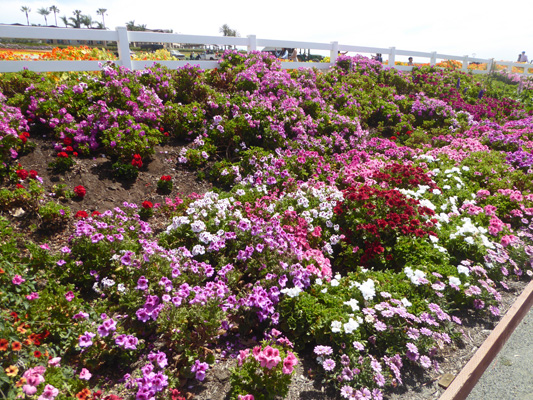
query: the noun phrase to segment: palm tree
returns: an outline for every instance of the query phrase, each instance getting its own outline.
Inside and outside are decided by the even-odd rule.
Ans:
[[[47,17],[50,13],[49,9],[42,7],[44,8],[39,8],[37,12],[44,17],[45,21],[45,25],[49,25],[47,23]]]
[[[65,16],[61,16],[60,19],[65,25],[65,27],[68,27],[69,25],[68,18]]]
[[[74,10],[73,13],[75,17],[76,18],[71,17],[68,19],[72,21],[72,23],[71,25],[75,28],[81,28],[81,23],[82,25],[81,18],[82,14],[81,10]]]
[[[55,23],[56,27],[57,25],[57,15],[55,14],[59,13],[60,10],[59,9],[57,6],[54,5],[50,7],[49,10],[54,13]]]
[[[81,24],[85,25],[88,29],[91,28],[92,24],[93,24],[92,17],[89,15],[81,15],[80,19],[81,23]]]
[[[96,12],[97,14],[102,16],[102,19],[103,29],[105,29],[105,23],[104,16],[107,11],[107,9],[103,8],[99,8]]]
[[[220,33],[222,33],[224,37],[225,36],[231,36],[235,37],[239,36],[239,34],[236,30],[232,29],[226,24],[223,25],[223,26],[219,28]]]
[[[25,13],[27,20],[27,24],[29,27],[29,20],[28,13],[31,12],[31,8],[30,8],[26,6],[22,6],[21,8],[21,12]]]

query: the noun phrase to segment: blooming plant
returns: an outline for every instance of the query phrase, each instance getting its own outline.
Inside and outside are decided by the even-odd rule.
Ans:
[[[169,175],[164,175],[159,178],[159,179],[157,183],[157,189],[163,193],[167,194],[171,192],[173,187],[172,177]]]
[[[299,361],[295,354],[290,350],[291,344],[288,340],[282,337],[278,337],[269,342],[265,341],[252,349],[241,350],[237,358],[238,365],[232,369],[231,380],[231,399],[241,399],[246,396],[253,396],[254,399],[273,399],[279,396],[285,396],[288,392],[289,386],[296,367]]]

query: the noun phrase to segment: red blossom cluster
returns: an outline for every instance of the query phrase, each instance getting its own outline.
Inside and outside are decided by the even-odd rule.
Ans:
[[[138,167],[136,168],[141,168],[143,165],[142,159],[140,155],[139,154],[135,154],[133,157],[131,164],[132,165]]]
[[[86,194],[86,190],[83,185],[79,185],[74,188],[74,192],[78,198],[84,198]]]
[[[21,132],[23,133],[19,134],[19,139],[23,142],[21,143],[25,144],[30,136],[31,135],[27,132]]]
[[[171,179],[171,176],[167,175],[162,175],[164,176],[161,176],[160,180],[163,181],[171,181],[172,177]]]
[[[83,210],[79,210],[75,215],[75,217],[81,219],[86,218],[88,217],[88,213],[87,212]]]
[[[153,203],[149,201],[143,201],[142,203],[142,207],[146,209],[151,209],[153,207]]]
[[[351,187],[343,191],[345,200],[337,204],[334,209],[335,214],[345,216],[341,220],[346,242],[354,248],[354,252],[360,255],[360,265],[368,266],[383,256],[383,261],[391,261],[393,258],[394,246],[399,235],[418,237],[437,236],[432,229],[437,221],[428,217],[434,215],[433,211],[425,206],[421,206],[418,200],[407,197],[399,191],[395,189],[386,190],[379,187],[372,187],[365,185],[357,187]]]

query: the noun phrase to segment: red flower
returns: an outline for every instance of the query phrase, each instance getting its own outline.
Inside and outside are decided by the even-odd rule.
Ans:
[[[86,189],[81,185],[74,187],[74,193],[80,198],[84,198],[84,197],[86,194]]]
[[[76,219],[77,218],[81,218],[80,219],[86,218],[88,217],[88,213],[86,211],[80,210],[75,214]]]
[[[35,179],[38,175],[37,171],[33,170],[30,170],[29,173],[29,177],[33,179]]]
[[[397,137],[395,136],[391,136],[390,140],[391,139],[393,141],[397,140]]]
[[[22,347],[21,343],[17,341],[16,341],[12,343],[12,350],[15,351],[20,351]]]
[[[17,189],[18,188],[22,188],[23,190],[24,186],[21,184],[16,184]]]
[[[73,152],[73,156],[77,157],[78,155],[78,153],[77,152]]]
[[[2,338],[1,340],[0,338],[0,351],[6,351],[8,348],[8,343],[9,343],[7,339]]]
[[[161,176],[160,180],[165,181],[171,181],[171,176],[167,175],[163,175],[165,176]]]
[[[40,351],[36,350],[35,352],[34,350],[34,354],[33,352],[34,357],[39,358],[43,355],[42,354]]]
[[[72,139],[69,137],[65,137],[63,140],[64,145],[68,146],[72,144]]]
[[[101,214],[100,212],[95,210],[96,211],[93,211],[91,215],[94,217],[95,216],[101,215]]]
[[[19,137],[19,138],[22,142],[24,145],[27,141],[27,137],[23,136],[25,135],[20,134]]]
[[[65,151],[69,152],[73,152],[73,150],[72,146],[67,146],[65,149]]]
[[[28,171],[27,171],[24,169],[20,169],[16,171],[16,173],[21,180],[25,180],[28,176]]]
[[[57,155],[58,158],[67,158],[69,157],[67,153],[65,152],[59,152]]]
[[[153,207],[153,204],[149,201],[145,201],[142,203],[142,207],[146,209],[149,209]]]
[[[143,165],[141,156],[139,154],[135,154],[131,163],[131,165],[135,166],[139,168],[141,168]]]

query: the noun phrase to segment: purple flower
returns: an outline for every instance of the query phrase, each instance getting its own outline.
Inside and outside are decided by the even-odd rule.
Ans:
[[[82,347],[88,347],[92,345],[93,344],[92,339],[93,338],[97,335],[95,333],[89,332],[86,331],[84,335],[80,336],[79,341],[79,346]]]
[[[314,353],[317,355],[330,355],[333,353],[333,349],[329,346],[317,345],[314,349]]]
[[[105,337],[108,336],[111,332],[116,330],[116,323],[113,319],[109,318],[111,319],[106,319],[97,329],[98,333],[101,337]]]
[[[145,290],[148,289],[148,280],[143,276],[141,276],[138,280],[137,285],[135,289],[141,290]]]
[[[322,365],[323,365],[324,370],[328,371],[332,371],[335,368],[336,364],[334,360],[330,359],[326,359],[323,363]]]
[[[428,369],[430,366],[431,368],[431,361],[429,357],[424,355],[420,357],[420,363],[423,368]]]
[[[65,295],[66,300],[69,302],[71,302],[75,297],[74,293],[72,291],[68,291]]]
[[[205,375],[206,375],[205,371],[210,367],[207,363],[196,360],[194,365],[191,368],[191,372],[195,372],[195,376],[197,380],[202,381],[205,379]]]

